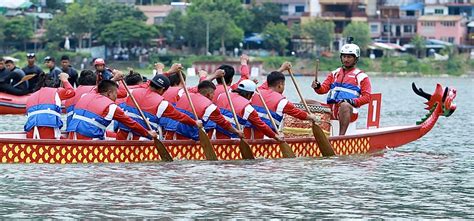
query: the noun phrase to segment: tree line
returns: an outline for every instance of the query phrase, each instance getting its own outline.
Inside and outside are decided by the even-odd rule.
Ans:
[[[66,36],[74,42],[73,47],[81,48],[90,46],[94,44],[104,44],[108,46],[119,45],[123,47],[132,45],[149,46],[151,39],[164,38],[169,45],[176,48],[187,47],[197,54],[205,54],[208,50],[225,52],[226,48],[238,47],[246,34],[255,33],[261,33],[264,39],[263,44],[264,48],[283,55],[289,43],[291,38],[305,38],[312,39],[319,50],[329,50],[334,39],[334,22],[315,18],[303,25],[295,24],[289,29],[280,18],[281,12],[280,5],[273,3],[265,3],[248,7],[243,6],[240,0],[192,0],[190,6],[183,12],[179,10],[172,11],[160,25],[147,25],[145,15],[134,6],[101,1],[83,0],[68,5],[54,15],[54,19],[47,21],[45,27],[47,31],[43,37],[45,41],[58,44],[64,40]],[[26,47],[26,43],[33,37],[35,21],[30,16],[8,19],[0,16],[0,44],[7,42],[19,48]],[[353,22],[344,29],[343,36],[353,36],[361,48],[365,48],[370,42],[368,23],[358,22]]]

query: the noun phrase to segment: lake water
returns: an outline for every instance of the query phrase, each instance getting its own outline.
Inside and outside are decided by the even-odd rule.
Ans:
[[[413,124],[425,114],[423,99],[412,92],[410,83],[414,81],[427,92],[433,92],[436,81],[458,90],[456,101],[458,108],[450,118],[442,117],[431,132],[419,140],[395,149],[373,156],[355,156],[320,159],[301,158],[293,159],[241,161],[228,162],[184,161],[169,163],[64,165],[0,165],[0,218],[95,218],[99,219],[132,218],[314,218],[459,218],[474,219],[474,160],[473,156],[474,140],[471,135],[474,128],[474,95],[472,91],[474,78],[372,78],[373,92],[382,92],[383,96],[381,126],[388,126]],[[0,131],[21,130],[25,116],[0,116]],[[323,100],[323,97],[316,96],[309,87],[311,78],[299,77],[304,97]],[[295,102],[298,98],[289,80],[286,95]],[[365,120],[362,116],[360,126],[364,125]]]

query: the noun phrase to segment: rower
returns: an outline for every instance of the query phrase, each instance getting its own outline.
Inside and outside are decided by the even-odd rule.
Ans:
[[[226,82],[223,82],[221,77],[216,77],[217,85],[213,102],[216,103],[217,99],[221,96],[226,96],[224,92],[224,87],[223,83],[225,83],[229,89],[229,90],[236,89],[241,81],[248,79],[249,79],[249,71],[248,62],[249,58],[247,55],[243,54],[240,58],[241,66],[240,73],[241,71],[241,77],[237,83],[233,84],[232,85],[233,78],[235,71],[233,67],[225,64],[217,68],[224,71],[225,72],[224,77],[224,81]]]
[[[151,130],[147,131],[145,128],[125,114],[123,110],[114,103],[117,97],[118,86],[113,80],[102,80],[99,84],[97,90],[98,93],[90,93],[80,98],[76,105],[75,104],[74,113],[72,119],[66,130],[69,134],[69,139],[82,139],[86,140],[99,139],[105,139],[105,134],[107,126],[111,123],[112,120],[116,120],[122,123],[141,136],[157,137],[157,133]]]
[[[249,80],[242,80],[239,84],[237,89],[230,93],[230,98],[233,105],[240,124],[247,128],[255,128],[263,134],[282,143],[283,139],[276,134],[272,129],[261,120],[258,114],[252,106],[249,101],[252,97],[255,91],[257,86],[253,81]],[[221,113],[222,113],[230,123],[234,122],[233,113],[232,113],[228,98],[223,94],[217,99],[216,104],[220,109]],[[216,135],[217,139],[225,139],[230,137],[234,137],[225,130],[217,126],[216,131],[217,129]],[[250,133],[245,137],[250,139]]]
[[[158,131],[162,134],[162,130],[161,126],[166,126],[166,119],[171,119],[190,126],[198,126],[199,122],[193,120],[189,116],[178,111],[167,101],[165,101],[162,95],[169,87],[170,83],[167,77],[161,74],[158,74],[150,80],[149,88],[136,88],[131,92],[139,105],[153,130]],[[130,96],[129,96],[124,104],[123,109],[127,115],[145,127],[146,123],[140,115],[140,113]],[[118,140],[137,140],[141,138],[140,136],[132,132],[128,127],[121,123],[119,123],[117,137]]]
[[[243,137],[243,132],[236,130],[222,115],[216,105],[214,105],[211,101],[213,97],[216,86],[211,82],[206,80],[200,82],[198,86],[198,93],[189,93],[199,119],[203,122],[204,128],[210,130],[215,128],[215,124],[219,126],[233,134],[237,134],[239,137]],[[165,128],[167,131],[167,139],[185,139],[190,138],[195,140],[199,139],[197,127],[193,127],[174,121],[170,121]],[[184,96],[176,103],[176,109],[194,118],[191,107],[190,107],[188,98]]]
[[[185,75],[182,72],[169,75],[170,87],[164,92],[163,96],[165,100],[172,103],[172,104],[176,104],[179,99],[184,95],[184,91],[183,84],[180,79],[179,74],[181,74],[184,80],[186,79],[186,75]]]
[[[95,72],[97,76],[96,84],[100,84],[98,83],[102,80],[110,80],[113,76],[113,74],[111,70],[107,68],[106,69],[106,64],[104,59],[100,58],[96,58],[93,62],[94,66],[96,70]]]
[[[282,94],[285,88],[285,76],[281,72],[277,71],[272,71],[267,77],[267,81],[268,89],[259,88],[260,93],[261,93],[276,124],[278,128],[273,128],[273,127],[262,102],[258,96],[254,96],[251,101],[252,105],[262,118],[262,120],[274,129],[279,130],[281,126],[283,118],[283,114],[287,114],[301,120],[311,120],[317,123],[319,120],[316,115],[307,113],[295,107],[293,103],[286,99]],[[263,134],[259,131],[255,130],[253,133],[255,139],[263,138]],[[279,70],[288,70],[291,66],[290,62],[285,62]],[[250,128],[246,128],[246,135],[253,132]]]
[[[96,74],[90,70],[83,70],[80,74],[80,76],[78,80],[79,85],[75,90],[75,96],[72,98],[66,100],[65,104],[67,119],[67,125],[69,124],[72,118],[74,107],[81,97],[88,93],[96,93]]]
[[[67,99],[72,98],[75,94],[74,90],[68,81],[68,74],[64,73],[59,73],[59,79],[63,84],[63,88],[55,88],[54,86],[55,82],[53,76],[44,73],[40,75],[36,91],[28,98],[26,103],[27,121],[23,130],[27,132],[27,138],[40,139],[60,139],[60,130],[63,125],[61,118],[61,101]]]

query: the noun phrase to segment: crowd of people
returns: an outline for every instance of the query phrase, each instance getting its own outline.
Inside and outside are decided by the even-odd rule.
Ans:
[[[27,100],[27,121],[24,128],[28,138],[41,139],[60,139],[63,125],[61,118],[61,105],[64,100],[67,114],[66,129],[69,139],[93,140],[114,137],[119,140],[135,140],[156,138],[165,139],[191,139],[198,140],[198,127],[203,127],[215,139],[242,138],[253,139],[272,138],[281,143],[284,139],[278,132],[282,127],[283,116],[287,114],[301,120],[319,121],[318,117],[299,109],[283,95],[285,88],[285,72],[291,70],[291,63],[285,61],[279,69],[268,74],[265,82],[258,87],[256,81],[250,80],[249,57],[245,54],[240,57],[240,79],[233,84],[235,71],[232,66],[223,64],[213,73],[199,72],[200,81],[197,86],[186,86],[191,96],[184,96],[185,83],[180,79],[185,79],[181,64],[173,64],[166,72],[162,63],[155,64],[155,73],[152,79],[146,80],[138,73],[131,71],[126,76],[122,71],[107,69],[104,59],[98,58],[93,62],[95,70],[83,70],[79,77],[76,70],[70,66],[68,56],[61,57],[61,68],[55,65],[55,59],[49,56],[43,59],[49,70],[47,74],[35,65],[35,54],[28,53],[28,66],[22,69],[16,68],[12,60],[0,60],[0,79],[2,91],[15,94],[32,93]],[[340,135],[345,134],[348,125],[357,119],[357,108],[370,101],[371,85],[367,74],[355,67],[360,55],[360,48],[354,44],[347,44],[342,47],[340,57],[342,66],[331,72],[324,82],[313,81],[311,87],[319,94],[329,93],[327,102],[333,111],[333,117],[340,120]],[[243,127],[243,131],[238,130],[234,121],[230,103],[232,103],[239,122]],[[266,104],[278,128],[273,128],[263,102]],[[139,106],[152,127],[146,130],[147,124],[140,114]],[[138,105],[136,106],[131,96],[127,94],[126,86],[131,88],[131,92]],[[23,77],[34,74],[33,78],[22,82]],[[190,103],[194,104],[197,121],[194,115]],[[226,95],[225,87],[230,91],[230,101]],[[255,93],[261,93],[263,100],[259,99]],[[108,130],[110,124],[114,124],[112,132]]]

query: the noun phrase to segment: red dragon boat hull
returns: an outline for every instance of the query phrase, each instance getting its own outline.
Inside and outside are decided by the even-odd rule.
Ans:
[[[57,140],[46,139],[42,140],[25,139],[25,133],[0,133],[0,163],[120,163],[161,161],[159,155],[152,141],[121,141],[113,140],[91,141],[69,140],[65,139]],[[388,148],[395,148],[418,139],[430,131],[434,126],[440,116],[450,116],[457,106],[452,102],[456,94],[454,89],[450,90],[446,89],[444,93],[439,84],[434,95],[426,95],[429,112],[424,119],[415,125],[358,130],[355,135],[329,137],[329,140],[335,152],[339,156],[359,154],[368,154],[382,151]],[[164,144],[171,155],[176,160],[205,160],[204,152],[198,142],[188,140],[184,141],[164,140]],[[322,157],[314,137],[305,138],[287,138],[286,140],[297,157]],[[271,139],[260,139],[258,140],[248,140],[255,158],[283,158],[278,143]],[[242,160],[238,140],[212,140],[218,160]]]

